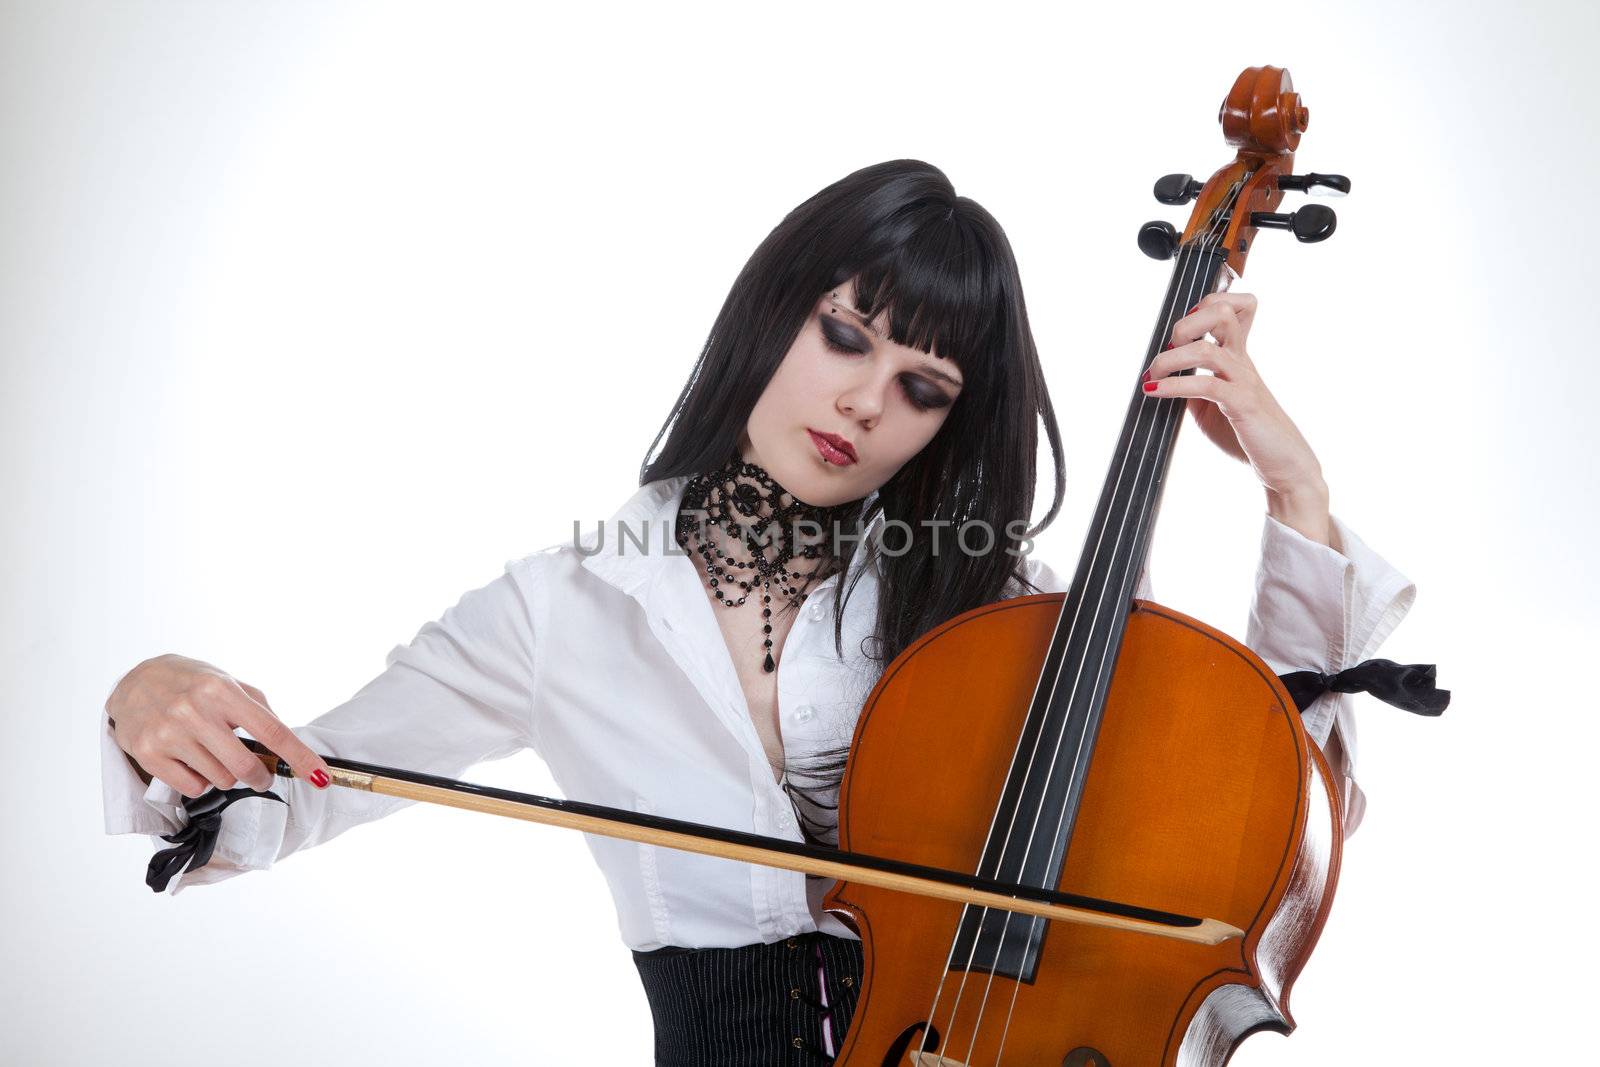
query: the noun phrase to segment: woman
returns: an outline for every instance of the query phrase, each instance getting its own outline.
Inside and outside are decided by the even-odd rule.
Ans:
[[[930,165],[903,159],[865,168],[824,189],[791,212],[757,249],[735,283],[631,497],[591,541],[575,539],[519,559],[388,655],[386,670],[344,704],[292,732],[273,716],[264,693],[205,663],[170,655],[143,662],[120,681],[107,703],[104,759],[107,832],[173,833],[186,819],[179,799],[243,783],[283,798],[248,797],[226,810],[212,861],[171,881],[171,892],[257,869],[409,803],[350,790],[330,798],[320,753],[450,776],[531,746],[569,797],[796,840],[837,841],[830,814],[857,714],[884,666],[926,630],[963,611],[1032,589],[1060,592],[1067,583],[1052,569],[1019,553],[1058,513],[1064,489],[1058,430],[1029,327],[1016,265],[999,224]],[[586,835],[611,889],[653,1011],[659,1063],[814,1062],[832,1057],[854,1008],[861,942],[819,903],[829,884],[816,877]],[[1151,365],[1149,397],[1185,396],[1206,437],[1255,469],[1269,504],[1246,642],[1276,669],[1339,670],[1372,653],[1409,607],[1415,588],[1330,515],[1317,459],[1257,374],[1244,348],[1256,301],[1243,294],[1211,294],[1174,327],[1174,344]],[[1363,808],[1351,772],[1349,697],[1328,693],[1305,710],[1307,726],[1345,785],[1348,833]],[[1041,526],[1030,530],[1039,421],[1055,456],[1055,492]],[[968,555],[932,534],[979,519],[996,532],[995,551]],[[281,755],[297,777],[274,780],[232,732],[238,725]],[[915,533],[887,547],[872,536],[893,521]],[[1215,376],[1173,374],[1197,366]]]

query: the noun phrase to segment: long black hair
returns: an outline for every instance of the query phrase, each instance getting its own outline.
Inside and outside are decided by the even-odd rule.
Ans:
[[[962,371],[964,386],[934,438],[859,506],[858,532],[881,517],[923,532],[925,523],[947,522],[943,551],[934,553],[932,537],[912,536],[905,551],[879,552],[875,541],[849,542],[837,561],[847,568],[855,551],[866,551],[881,573],[875,633],[861,652],[881,670],[921,635],[956,615],[1002,598],[1011,579],[1027,584],[1018,545],[1048,527],[1060,511],[1065,487],[1059,431],[1032,336],[1015,258],[1002,228],[979,203],[957,194],[942,170],[920,160],[893,160],[862,168],[819,191],[789,213],[762,241],[735,280],[695,366],[641,466],[640,484],[719,469],[735,458],[751,411],[822,295],[855,277],[857,310],[872,320],[886,307],[892,341],[953,360]],[[813,808],[832,809],[815,798],[836,791],[849,746],[786,768],[785,788]],[[1036,527],[1022,529],[1033,512],[1039,421],[1052,451],[1054,494],[1047,512]],[[976,520],[995,536],[992,550],[975,554],[948,550],[953,534]],[[802,827],[813,840],[825,840],[836,827],[796,804]],[[835,648],[841,653],[845,604],[861,574],[834,599]],[[795,786],[789,771],[816,784]]]

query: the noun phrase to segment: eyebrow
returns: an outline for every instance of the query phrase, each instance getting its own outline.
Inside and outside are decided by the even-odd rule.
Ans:
[[[871,325],[864,315],[843,304],[830,298],[829,303],[845,311],[857,320],[861,326],[880,339],[884,339],[882,335]],[[961,381],[929,364],[923,364],[917,369],[930,376],[944,381],[959,389],[964,387]]]

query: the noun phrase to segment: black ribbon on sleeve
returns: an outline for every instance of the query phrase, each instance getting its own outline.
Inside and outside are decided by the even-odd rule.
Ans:
[[[181,873],[204,866],[210,859],[221,829],[223,811],[235,801],[251,797],[264,797],[283,803],[283,799],[273,792],[240,787],[228,790],[212,789],[198,797],[184,799],[183,806],[188,816],[187,824],[175,834],[161,836],[163,840],[174,843],[175,847],[156,852],[149,862],[145,882],[155,892],[163,892],[171,879]]]
[[[1401,664],[1385,659],[1371,659],[1333,674],[1304,670],[1278,675],[1302,712],[1318,697],[1328,691],[1348,693],[1363,691],[1404,710],[1426,716],[1437,716],[1449,705],[1450,691],[1437,689],[1435,685],[1436,664]]]

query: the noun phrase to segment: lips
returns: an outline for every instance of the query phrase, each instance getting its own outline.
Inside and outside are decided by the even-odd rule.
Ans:
[[[823,433],[808,428],[808,432],[825,459],[838,465],[856,462],[858,457],[851,443],[838,435]]]

